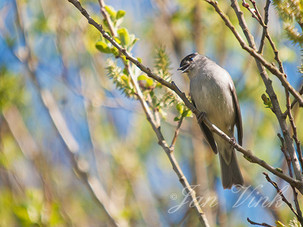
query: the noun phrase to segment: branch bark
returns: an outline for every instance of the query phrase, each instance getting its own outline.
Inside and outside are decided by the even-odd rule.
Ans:
[[[196,211],[199,217],[200,222],[202,226],[209,227],[208,221],[205,214],[202,210],[198,201],[196,197],[196,192],[193,190],[175,158],[173,151],[174,151],[174,144],[176,140],[178,133],[179,129],[181,126],[183,117],[179,122],[173,139],[170,148],[168,145],[161,131],[159,121],[157,121],[147,103],[142,92],[138,83],[135,77],[130,69],[130,64],[122,60],[124,63],[125,67],[129,74],[136,93],[136,95],[141,104],[147,119],[156,135],[158,139],[158,143],[163,149],[167,155],[172,165],[173,170],[175,171],[179,178],[180,182],[189,194],[192,200]],[[109,17],[104,9],[105,6],[103,0],[99,0],[99,4],[103,15],[106,21],[108,22],[112,37],[115,36],[116,32]],[[120,53],[122,51],[119,49]]]
[[[302,108],[303,104],[303,99],[301,95],[292,87],[286,79],[286,78],[285,74],[281,73],[279,69],[264,59],[262,55],[258,53],[258,51],[250,45],[248,46],[244,41],[231,22],[228,18],[220,8],[217,1],[209,0],[203,0],[213,6],[216,11],[220,16],[223,20],[225,22],[226,26],[228,26],[243,49],[245,50],[257,60],[268,70],[280,80],[282,84],[295,98],[299,103]],[[242,23],[239,20],[240,24]]]
[[[280,125],[281,130],[285,139],[286,147],[291,159],[295,174],[297,180],[302,182],[302,176],[299,163],[289,131],[287,126],[285,117],[283,116],[277,96],[272,85],[272,82],[266,72],[263,64],[259,60],[255,58],[258,69],[262,79],[266,87],[266,91],[268,94],[271,100],[273,108],[272,108],[275,115]],[[253,37],[250,33],[242,12],[236,0],[231,0],[231,5],[237,15],[240,26],[241,27],[250,46],[256,51],[256,45]],[[273,45],[273,49],[278,62],[280,62],[274,43]],[[281,63],[281,69],[284,72],[283,68]],[[271,40],[268,34],[267,35],[268,39]],[[225,15],[225,20],[229,20],[228,19]],[[285,88],[287,93],[289,91]]]
[[[121,46],[107,33],[106,33],[101,24],[99,24],[94,20],[90,16],[88,13],[82,6],[78,0],[67,0],[71,3],[80,11],[83,16],[87,19],[88,23],[95,27],[102,35],[106,39],[122,53],[125,57],[139,68],[143,72],[163,85],[172,90],[180,97],[188,108],[198,117],[200,113],[194,106],[187,98],[184,92],[180,91],[174,82],[169,82],[155,74],[147,67],[140,62],[128,52]],[[303,194],[303,183],[299,180],[294,179],[282,173],[282,172],[266,163],[266,162],[253,155],[251,151],[243,148],[243,147],[236,143],[217,127],[210,122],[206,117],[204,120],[205,123],[212,131],[220,136],[231,144],[240,152],[246,156],[250,162],[255,163],[263,167],[275,175],[279,176],[281,178],[286,181],[291,185],[295,187]],[[163,139],[160,134],[156,136],[159,138],[159,144],[167,149],[166,151],[169,152],[169,148],[167,144],[163,144]],[[170,157],[170,161],[174,161],[174,157]],[[227,19],[228,22],[231,23],[228,19],[224,15],[224,19]],[[253,50],[254,53],[256,51],[251,48],[248,48]],[[182,184],[182,176],[180,180]],[[269,80],[269,85],[272,82]],[[224,13],[219,9],[221,13]],[[261,56],[261,59],[265,60]]]

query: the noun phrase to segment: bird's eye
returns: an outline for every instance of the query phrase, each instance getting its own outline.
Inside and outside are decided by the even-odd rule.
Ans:
[[[191,57],[190,56],[189,61],[193,61],[193,58]]]

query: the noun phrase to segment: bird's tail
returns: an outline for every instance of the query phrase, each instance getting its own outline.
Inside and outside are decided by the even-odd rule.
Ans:
[[[238,164],[236,155],[234,150],[232,147],[232,155],[231,159],[230,164],[227,164],[224,159],[220,152],[219,153],[221,169],[222,183],[224,189],[228,188],[229,190],[232,186],[233,185],[243,185],[244,181]]]

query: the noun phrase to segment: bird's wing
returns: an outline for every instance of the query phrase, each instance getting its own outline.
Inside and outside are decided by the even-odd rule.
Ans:
[[[241,146],[242,144],[243,135],[242,120],[241,113],[239,103],[237,97],[236,91],[234,87],[234,86],[231,85],[230,88],[233,100],[233,103],[236,115],[235,122],[236,120],[236,124],[238,135],[238,142]]]
[[[213,137],[213,135],[209,128],[206,126],[204,122],[200,122],[202,123],[199,123],[199,125],[206,138],[206,139],[211,147],[215,154],[217,154],[217,146]],[[193,105],[196,107],[193,97],[191,97]]]

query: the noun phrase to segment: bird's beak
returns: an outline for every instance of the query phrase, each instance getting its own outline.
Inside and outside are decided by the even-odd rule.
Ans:
[[[183,73],[187,72],[188,68],[189,68],[190,64],[185,64],[181,66],[177,69],[183,72],[181,73]]]

